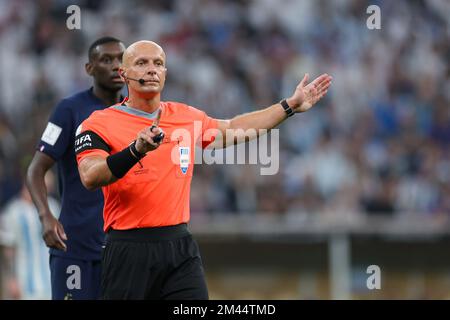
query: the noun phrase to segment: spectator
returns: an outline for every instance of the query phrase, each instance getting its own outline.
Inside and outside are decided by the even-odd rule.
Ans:
[[[49,256],[48,249],[42,239],[42,233],[39,218],[28,191],[24,184],[21,190],[20,194],[8,204],[0,217],[0,242],[4,247],[4,257],[6,268],[6,275],[3,279],[6,287],[6,298],[12,299],[33,300],[47,300],[51,298],[50,276],[50,272],[48,264]],[[54,178],[50,171],[46,178],[49,191],[54,187]],[[53,199],[49,199],[49,203],[53,212],[59,213],[59,204]]]

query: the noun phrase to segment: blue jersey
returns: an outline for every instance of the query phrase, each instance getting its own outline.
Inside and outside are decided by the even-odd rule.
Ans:
[[[89,191],[81,184],[74,151],[74,140],[77,127],[93,112],[107,107],[102,101],[93,94],[92,88],[64,99],[56,106],[38,145],[37,149],[51,157],[57,162],[58,172],[59,191],[61,198],[61,211],[59,219],[63,226],[68,239],[66,243],[67,247],[67,252],[55,249],[50,249],[51,254],[62,257],[85,260],[100,260],[102,247],[104,242],[103,223],[103,195],[101,190]]]

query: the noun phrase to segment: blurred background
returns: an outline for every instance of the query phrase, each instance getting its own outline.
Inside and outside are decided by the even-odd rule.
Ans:
[[[343,0],[190,0],[130,1],[0,0],[0,132],[0,215],[5,215],[12,202],[23,197],[23,174],[53,108],[60,99],[91,86],[91,79],[84,72],[88,46],[99,36],[110,35],[119,38],[127,45],[141,39],[153,40],[161,44],[167,55],[168,74],[163,100],[182,101],[206,111],[212,117],[225,118],[264,107],[291,95],[304,73],[309,72],[313,78],[324,72],[333,75],[333,85],[327,97],[311,111],[291,118],[280,126],[280,169],[277,175],[262,176],[259,165],[197,165],[192,185],[191,203],[192,219],[191,228],[202,250],[211,299],[446,299],[450,298],[450,76],[450,2],[446,0],[385,1]],[[0,228],[3,250],[0,274],[8,267],[8,251],[19,237],[4,221]],[[75,3],[81,7],[81,30],[68,30],[66,7]],[[369,30],[366,25],[368,5],[381,7],[381,30]],[[366,285],[371,265],[379,266],[381,273],[381,289],[370,290]],[[1,297],[20,297],[10,293],[15,290],[3,279]],[[31,275],[35,275],[37,266],[14,266]]]

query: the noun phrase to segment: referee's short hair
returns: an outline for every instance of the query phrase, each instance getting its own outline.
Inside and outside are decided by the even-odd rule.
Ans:
[[[116,38],[109,36],[104,36],[106,37],[102,37],[94,41],[90,46],[88,50],[88,55],[89,61],[92,61],[93,60],[96,53],[95,50],[96,47],[103,44],[112,42],[121,43],[122,41]]]

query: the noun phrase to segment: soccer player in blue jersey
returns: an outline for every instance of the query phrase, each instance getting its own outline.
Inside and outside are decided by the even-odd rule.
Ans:
[[[52,296],[53,299],[96,299],[100,296],[101,254],[104,239],[102,210],[103,212],[103,195],[100,189],[92,192],[85,189],[80,180],[74,152],[74,139],[77,127],[93,112],[119,102],[121,98],[120,94],[124,84],[118,72],[125,46],[120,40],[110,37],[104,37],[97,40],[90,46],[88,54],[89,60],[85,67],[87,73],[93,77],[94,83],[91,88],[64,99],[56,106],[43,133],[32,161],[28,169],[26,182],[38,212],[43,229],[43,237],[46,244],[50,249],[50,261]],[[44,180],[45,174],[56,162],[58,166],[58,174],[59,190],[62,202],[59,222],[49,208]]]

